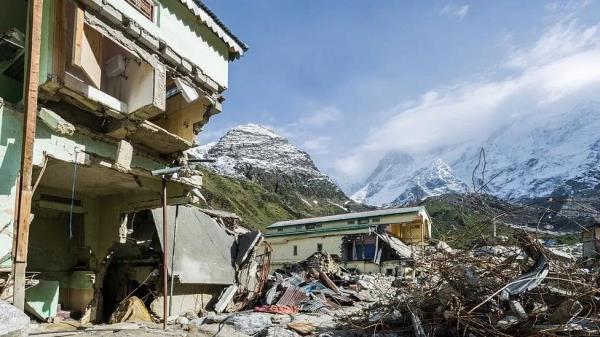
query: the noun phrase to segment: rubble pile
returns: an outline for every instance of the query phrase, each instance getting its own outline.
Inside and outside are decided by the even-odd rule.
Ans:
[[[401,334],[411,334],[417,336],[453,335],[478,336],[496,335],[503,336],[526,335],[600,335],[600,317],[596,309],[600,301],[600,290],[598,286],[598,274],[580,267],[574,260],[549,250],[522,231],[515,236],[519,247],[491,246],[465,251],[431,247],[415,257],[416,278],[412,280],[394,280],[391,299],[375,303],[366,310],[347,319],[352,326],[367,330],[391,330]]]

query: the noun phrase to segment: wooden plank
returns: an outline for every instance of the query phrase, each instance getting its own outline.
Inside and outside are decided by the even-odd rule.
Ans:
[[[28,59],[25,76],[25,90],[24,94],[25,110],[23,122],[23,136],[21,156],[21,179],[19,189],[19,197],[16,240],[14,259],[14,299],[13,303],[18,309],[24,310],[25,288],[25,276],[28,248],[32,192],[33,156],[36,126],[38,98],[42,18],[43,10],[43,0],[30,0],[29,5],[28,21],[29,27],[29,33],[27,39],[27,45]]]
[[[85,12],[78,6],[75,10],[73,28],[74,26],[73,39],[72,64],[81,69],[95,87],[100,89],[102,77],[102,41],[103,37],[101,33],[86,25],[84,19]]]
[[[66,16],[66,6],[64,0],[55,0],[55,23],[56,25],[54,34],[53,53],[53,75],[58,78],[62,79],[65,71],[65,48],[66,34],[67,34],[65,18]]]

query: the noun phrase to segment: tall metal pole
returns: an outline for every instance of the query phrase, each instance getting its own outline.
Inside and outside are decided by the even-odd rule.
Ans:
[[[163,176],[162,183],[163,183],[162,187],[163,227],[163,317],[164,315],[163,324],[163,330],[166,330],[168,310],[168,298],[167,300],[168,292],[167,288],[168,282],[167,280],[168,276],[168,267],[167,265],[168,247],[167,243],[168,239],[168,234],[167,228],[168,224],[167,213],[167,180]]]
[[[172,303],[174,287],[174,274],[175,254],[175,250],[177,230],[177,222],[179,210],[179,205],[176,205],[174,224],[174,228],[173,231],[174,231],[172,244],[171,255],[171,272],[172,274],[170,280],[170,287],[169,292],[170,290],[169,299],[169,315],[172,315]]]
[[[37,111],[39,77],[43,0],[30,0],[28,12],[28,29],[26,51],[29,55],[25,72],[25,85],[24,96],[25,109],[23,123],[23,133],[21,159],[21,174],[18,197],[17,228],[14,258],[14,291],[13,304],[18,308],[23,310],[25,301],[25,275],[27,259],[30,221],[31,203],[33,193],[31,184],[32,180],[33,150],[34,146]]]

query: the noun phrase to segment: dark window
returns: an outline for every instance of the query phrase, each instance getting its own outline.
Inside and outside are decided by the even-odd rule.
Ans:
[[[301,225],[297,225],[296,228],[296,230],[302,230],[302,226]]]
[[[375,223],[379,223],[380,222],[380,218],[373,218],[372,217],[371,222]]]
[[[125,0],[129,3],[147,18],[153,22],[154,16],[153,17],[154,12],[154,5],[153,1],[149,0]]]
[[[284,228],[277,228],[277,232],[278,230],[279,232],[284,230],[282,229]]]
[[[315,225],[313,224],[309,224],[305,225],[305,228],[308,229],[314,229],[315,227]]]
[[[315,228],[322,228],[322,224],[317,224],[316,223]]]
[[[369,219],[367,218],[363,219],[359,219],[358,222],[360,224],[365,224],[369,223]]]
[[[296,256],[297,256],[298,252],[297,250],[297,246],[295,244],[293,247],[293,255]]]
[[[321,252],[323,249],[323,245],[320,243],[318,243],[317,246],[317,252]]]
[[[354,220],[350,220],[346,223],[350,224],[354,224],[357,222]]]

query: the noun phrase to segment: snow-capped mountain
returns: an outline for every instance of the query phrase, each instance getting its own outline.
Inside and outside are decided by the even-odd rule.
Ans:
[[[421,200],[427,197],[453,192],[462,192],[483,186],[485,190],[495,196],[514,201],[551,196],[585,196],[594,195],[600,187],[600,103],[590,102],[562,112],[549,114],[534,113],[502,128],[487,138],[472,141],[463,145],[430,153],[414,155],[395,153],[387,154],[357,192],[353,194],[352,199],[374,205],[399,204]],[[485,161],[480,149],[484,149]]]
[[[217,142],[204,145],[191,150],[189,154],[194,157],[207,158],[214,158],[216,162],[205,165],[219,174],[240,179],[248,179],[259,183],[269,190],[276,192],[300,194],[306,203],[313,203],[315,198],[325,198],[332,202],[344,202],[349,199],[328,176],[320,172],[309,155],[290,144],[288,140],[267,127],[255,124],[246,124],[232,128]]]
[[[368,179],[368,183],[362,188],[352,195],[352,199],[367,204],[383,206],[395,206],[421,200],[431,196],[454,193],[463,193],[467,191],[467,186],[454,175],[450,166],[441,159],[437,159],[425,166],[419,167],[411,156],[397,152],[386,155],[381,161],[378,166]]]

